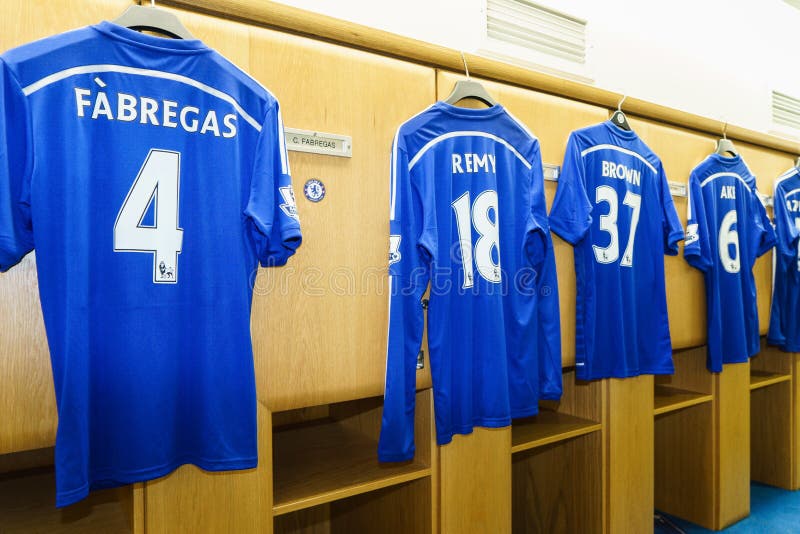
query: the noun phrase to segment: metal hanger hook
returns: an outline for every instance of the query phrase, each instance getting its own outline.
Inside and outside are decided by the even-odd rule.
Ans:
[[[461,57],[463,62],[466,75],[466,77],[469,81],[470,75],[467,63],[464,52],[460,50]]]
[[[617,111],[622,112],[622,106],[624,102],[627,98],[627,95],[623,95],[623,96],[618,105],[617,110]]]
[[[723,132],[723,139],[726,139],[727,141],[727,131],[728,123],[726,122],[724,123]]]

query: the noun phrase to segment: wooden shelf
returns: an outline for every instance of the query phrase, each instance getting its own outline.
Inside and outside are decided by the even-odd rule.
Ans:
[[[751,369],[750,376],[750,390],[756,389],[773,385],[782,382],[791,380],[792,378],[791,374],[786,374],[774,373]]]
[[[512,454],[601,430],[601,423],[558,412],[543,409],[538,415],[531,417],[514,421],[512,428]]]
[[[130,532],[130,522],[118,497],[120,493],[114,489],[92,492],[87,499],[68,507],[59,509],[55,508],[55,478],[52,469],[38,469],[25,473],[17,473],[0,477],[0,532],[7,534],[38,532],[42,533],[75,534],[90,532],[100,532],[112,534]]]
[[[377,459],[377,442],[361,433],[337,422],[325,420],[311,424],[287,429],[277,429],[274,434],[274,497],[273,512],[276,516],[359,494],[425,477],[431,474],[430,467],[416,460],[404,463],[380,464]]]
[[[709,394],[700,393],[663,385],[655,385],[654,414],[659,415],[670,412],[711,401],[713,397]]]

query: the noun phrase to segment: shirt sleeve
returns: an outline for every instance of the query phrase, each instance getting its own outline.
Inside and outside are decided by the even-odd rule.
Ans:
[[[398,462],[412,459],[415,453],[414,438],[414,423],[417,355],[421,346],[423,331],[423,311],[421,300],[430,278],[430,263],[434,248],[422,237],[425,232],[425,215],[420,191],[413,186],[410,175],[408,157],[398,135],[392,145],[390,192],[389,281],[389,297],[388,340],[383,414],[378,449],[378,457],[380,462]]]
[[[557,276],[554,251],[549,229],[544,190],[544,178],[540,148],[537,141],[534,147],[532,162],[532,173],[530,211],[532,222],[529,226],[526,238],[526,253],[532,267],[537,273],[537,316],[539,327],[537,340],[539,398],[553,400],[560,399],[562,392],[561,339]]]
[[[560,400],[563,391],[562,376],[560,314],[557,274],[554,250],[551,237],[547,236],[547,248],[540,272],[538,287],[538,305],[537,309],[539,324],[539,336],[537,340],[539,359],[539,395],[541,399],[550,400]]]
[[[262,126],[258,141],[248,203],[244,212],[249,236],[254,244],[257,256],[262,266],[277,266],[284,265],[300,245],[302,240],[298,214],[292,184],[284,136],[282,120],[278,104],[276,101],[268,112]]]
[[[580,151],[580,147],[573,132],[569,139],[554,201],[551,209],[549,223],[551,229],[558,235],[568,242],[574,245],[583,239],[591,224],[592,220],[591,215],[592,207],[586,192],[585,167]]]
[[[753,205],[752,212],[754,216],[753,225],[756,231],[754,234],[755,241],[753,250],[756,250],[757,258],[771,250],[776,244],[776,238],[775,233],[765,207],[761,201],[755,188],[751,195],[751,201]]]
[[[709,230],[699,181],[694,173],[690,177],[688,187],[687,218],[687,225],[684,250],[684,257],[690,265],[704,272],[710,269],[713,264],[709,234]]]
[[[795,258],[798,254],[798,238],[800,235],[800,220],[793,217],[788,205],[789,200],[784,197],[782,191],[779,187],[775,187],[774,194],[774,212],[775,222],[776,242],[778,253],[788,258]]]
[[[538,270],[545,258],[549,237],[549,227],[546,209],[546,202],[544,192],[544,180],[541,155],[538,142],[535,142],[532,153],[530,191],[530,197],[529,202],[530,206],[529,217],[524,244],[525,254],[534,270]]]
[[[34,238],[32,224],[30,198],[30,174],[32,166],[33,145],[30,127],[31,121],[26,101],[20,86],[5,62],[0,58],[0,272],[6,271],[17,263],[34,248]]]
[[[678,242],[684,239],[684,233],[683,228],[679,219],[669,187],[669,183],[662,165],[659,165],[659,178],[661,186],[662,216],[662,220],[664,240],[664,254],[673,256],[678,254]]]

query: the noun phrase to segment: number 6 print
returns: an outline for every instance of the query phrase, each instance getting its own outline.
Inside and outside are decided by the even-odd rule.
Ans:
[[[179,226],[180,153],[157,149],[151,149],[120,209],[114,227],[114,252],[133,252],[153,254],[153,283],[176,284],[178,279],[178,256],[182,249],[183,230]],[[155,219],[153,227],[141,224],[151,203],[155,203],[154,207]]]
[[[721,263],[723,267],[728,273],[735,274],[740,272],[741,265],[738,232],[732,227],[737,224],[737,212],[734,210],[729,210],[725,215],[721,221],[718,238],[718,250]],[[734,255],[731,257],[730,250],[731,245],[734,250]]]
[[[800,240],[798,240],[797,248],[798,250],[796,259],[797,261],[797,269],[799,273],[800,271]],[[800,232],[800,217],[798,217],[794,219],[794,221],[796,229]]]

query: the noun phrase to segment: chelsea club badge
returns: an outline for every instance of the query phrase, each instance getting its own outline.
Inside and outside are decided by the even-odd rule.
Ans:
[[[309,179],[305,184],[303,190],[305,195],[308,200],[316,203],[321,201],[325,197],[326,191],[324,184],[320,180],[316,179]]]

